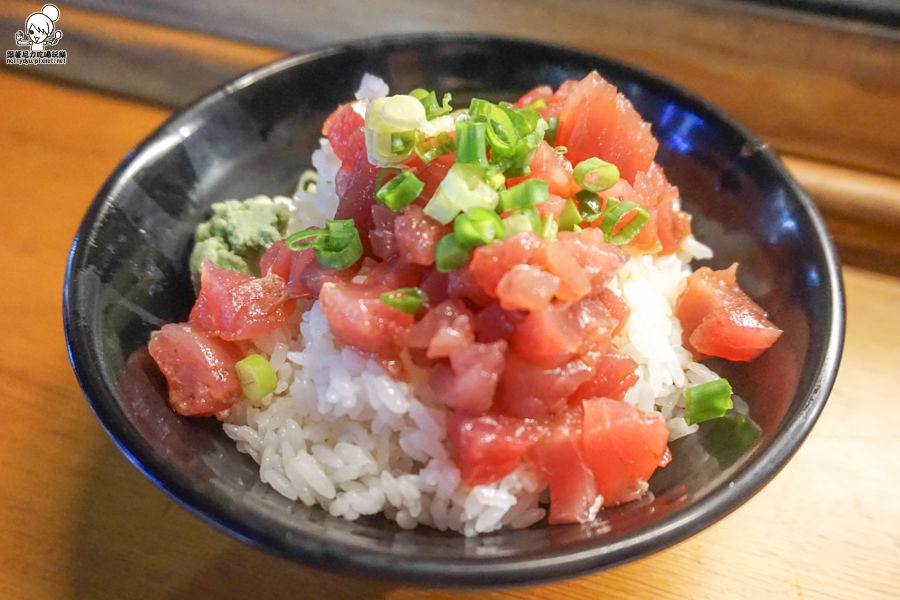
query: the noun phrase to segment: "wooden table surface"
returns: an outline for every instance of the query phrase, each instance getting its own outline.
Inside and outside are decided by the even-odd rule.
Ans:
[[[8,214],[0,239],[0,264],[3,270],[0,298],[0,371],[5,394],[0,446],[0,599],[286,598],[563,598],[900,598],[900,420],[896,370],[900,360],[900,280],[856,268],[844,268],[849,321],[844,356],[832,397],[811,436],[779,476],[741,508],[712,527],[665,551],[608,571],[552,585],[478,593],[431,591],[327,573],[294,564],[249,547],[213,529],[170,500],[126,461],[103,431],[80,392],[68,362],[61,323],[61,292],[67,251],[83,213],[102,182],[128,151],[167,116],[163,110],[0,71],[0,193]]]

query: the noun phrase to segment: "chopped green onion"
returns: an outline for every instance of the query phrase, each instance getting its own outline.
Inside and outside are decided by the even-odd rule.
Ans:
[[[298,182],[297,189],[299,191],[315,191],[315,189],[319,179],[318,173],[312,169],[306,169],[301,175]]]
[[[721,378],[685,389],[685,399],[684,420],[690,425],[722,417],[730,409],[734,407],[731,396],[732,389],[727,379]]]
[[[581,233],[583,230],[578,224],[574,225],[572,231],[576,233]]]
[[[426,164],[435,159],[454,151],[455,147],[455,139],[446,132],[441,132],[437,135],[427,139],[420,131],[417,136],[417,141],[415,147],[415,151],[418,157]]]
[[[485,169],[478,166],[461,163],[455,163],[448,171],[424,209],[425,214],[433,218],[443,224],[447,224],[454,219],[457,214],[478,206],[490,209],[494,209],[497,205],[499,198],[497,191],[491,186],[485,178]]]
[[[541,224],[541,228],[539,233],[540,237],[546,240],[551,241],[555,240],[560,227],[551,213],[544,216]]]
[[[500,169],[504,176],[510,178],[523,177],[529,175],[531,172],[529,165],[511,165],[510,161],[506,160],[502,161],[498,161],[495,166]]]
[[[530,171],[528,167],[547,128],[547,122],[535,111],[527,108],[519,109],[509,106],[498,105],[475,97],[469,104],[469,121],[485,123],[485,136],[490,149],[490,163],[493,170],[509,177],[527,175]]]
[[[530,231],[534,231],[533,225],[528,216],[520,212],[516,212],[502,219],[505,231],[505,239],[523,232]]]
[[[582,188],[589,191],[596,192],[605,190],[613,186],[619,179],[619,173],[618,169],[614,164],[603,161],[597,157],[593,157],[580,162],[575,166],[573,176],[576,183]]]
[[[362,257],[363,249],[359,235],[352,219],[327,221],[325,229],[311,229],[295,233],[284,241],[292,251],[301,251],[312,247],[319,265],[328,268],[345,269],[353,265]],[[310,237],[312,241],[302,242]]]
[[[420,101],[425,109],[426,113],[426,118],[430,120],[436,117],[450,113],[453,109],[449,104],[452,98],[451,93],[445,93],[442,98],[442,104],[439,106],[435,91],[428,91],[422,88],[418,88],[411,91],[409,94]]]
[[[456,154],[455,161],[459,163],[474,164],[483,167],[487,167],[489,163],[486,152],[485,123],[481,122],[465,121],[459,121],[456,125],[457,140],[456,145]]]
[[[554,150],[557,154],[562,155],[566,154],[568,152],[568,148],[565,146],[560,145],[555,147],[554,146]]]
[[[539,98],[530,104],[525,108],[533,110],[541,109],[546,107],[546,103],[543,98]]]
[[[326,235],[317,239],[318,246],[314,245],[313,248],[319,265],[329,268],[340,269],[345,269],[353,265],[362,257],[363,249],[359,233],[351,219],[338,221],[330,220],[326,222]]]
[[[501,173],[494,173],[488,177],[488,184],[494,189],[499,191],[505,188],[506,177]]]
[[[746,415],[730,410],[722,417],[711,422],[705,436],[700,439],[705,450],[716,459],[722,469],[727,468],[736,462],[755,442],[762,435],[762,428],[752,419]]]
[[[526,231],[539,232],[542,230],[542,223],[540,215],[535,207],[526,207],[513,210],[511,214],[502,220],[505,230],[505,239]]]
[[[410,171],[405,171],[394,177],[377,189],[375,195],[377,201],[386,205],[394,211],[399,211],[415,201],[424,188],[424,183],[419,179]]]
[[[405,160],[413,151],[416,133],[426,122],[426,112],[419,100],[407,95],[396,95],[374,100],[368,104],[365,119],[365,132],[367,156],[370,163],[379,166],[391,166]]]
[[[621,246],[629,243],[649,220],[649,214],[647,210],[630,201],[619,201],[613,198],[608,198],[602,215],[603,219],[600,226],[606,240],[612,244]],[[617,231],[616,230],[622,220],[631,213],[635,213],[633,217]]]
[[[378,190],[384,185],[386,179],[395,177],[401,173],[402,169],[394,167],[387,167],[379,170],[376,175],[375,184],[375,189]]]
[[[384,101],[381,106],[380,115],[383,123],[389,127],[391,132],[413,130],[422,127],[425,115],[423,108],[416,99],[407,95],[395,95],[383,99],[375,100],[370,103],[369,108],[380,101]]]
[[[416,140],[416,130],[403,132],[391,133],[390,136],[391,152],[396,155],[406,157],[412,153]]]
[[[487,125],[485,130],[487,139],[491,146],[491,151],[501,156],[511,156],[515,153],[516,129],[511,115],[514,114],[511,109],[507,109],[483,99],[473,98],[470,103],[469,113],[471,121],[483,120]]]
[[[596,193],[585,190],[581,190],[575,196],[578,201],[578,205],[579,213],[581,217],[581,221],[588,222],[594,221],[602,216],[603,210],[603,202]]]
[[[326,231],[323,229],[316,229],[312,228],[295,233],[287,238],[286,238],[285,242],[289,249],[296,251],[301,251],[313,246],[316,240],[320,237],[325,235]],[[299,243],[302,241],[309,238],[313,238],[313,241]]]
[[[457,216],[454,221],[454,233],[461,246],[465,248],[471,248],[482,245],[504,238],[504,226],[496,212],[482,207],[475,207]]]
[[[380,294],[380,300],[388,306],[409,314],[414,314],[424,303],[428,301],[428,295],[418,287],[407,287]]]
[[[548,127],[544,134],[544,139],[549,145],[553,146],[555,142],[558,130],[559,122],[559,116],[551,116],[548,120]]]
[[[251,404],[258,405],[264,397],[275,391],[277,384],[277,374],[267,359],[259,354],[252,354],[235,363],[235,368],[243,393]]]
[[[503,211],[533,206],[545,202],[549,200],[548,182],[538,179],[530,179],[516,185],[500,193],[500,203]]]
[[[435,246],[435,264],[438,271],[443,272],[448,272],[453,271],[465,265],[469,260],[469,255],[468,250],[461,245],[454,233],[451,233],[444,236]]]
[[[578,210],[578,208],[572,199],[568,198],[564,208],[560,215],[559,228],[561,230],[571,231],[584,220]]]

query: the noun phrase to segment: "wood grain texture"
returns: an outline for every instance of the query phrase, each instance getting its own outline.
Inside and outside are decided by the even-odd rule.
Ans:
[[[896,383],[900,352],[900,279],[847,268],[848,327],[845,353],[833,395],[812,434],[783,472],[747,504],[709,529],[665,551],[610,571],[552,585],[481,593],[424,590],[317,571],[260,552],[222,534],[174,503],[129,465],[102,430],[85,403],[67,361],[60,316],[61,286],[68,247],[88,203],[119,160],[168,115],[165,111],[0,72],[0,181],[10,213],[0,240],[3,292],[0,296],[0,375],[5,391],[3,429],[0,441],[0,598],[28,600],[167,599],[194,598],[238,599],[369,598],[394,600],[484,598],[496,600],[530,599],[737,598],[895,598],[900,585],[900,461]]]
[[[106,14],[70,8],[62,5],[58,27],[65,34],[59,47],[68,50],[67,65],[18,66],[6,68],[68,84],[96,89],[170,108],[187,104],[206,92],[256,67],[275,61],[285,55],[285,51],[174,29],[166,29]],[[8,30],[11,41],[13,32],[22,28],[27,15],[40,9],[43,3],[16,0],[0,5],[0,37]]]
[[[136,86],[142,92],[173,97],[187,88],[199,93],[214,73],[204,73],[204,67],[222,72],[236,56],[224,49],[221,57],[207,35],[290,52],[376,35],[433,32],[474,32],[526,37],[602,53],[653,70],[718,104],[782,152],[900,177],[900,29],[754,4],[721,0],[605,0],[569,0],[561,4],[537,0],[457,0],[453,2],[397,0],[362,2],[355,0],[267,0],[251,3],[240,0],[117,0],[72,0],[64,8],[59,27],[75,27],[64,43],[77,43],[79,35],[96,48],[107,48],[102,62],[110,68],[87,71],[93,80],[120,87]],[[79,24],[85,13],[69,7],[86,8],[163,26],[166,39],[180,40],[189,32],[198,32],[209,47],[194,57],[191,45],[146,44],[141,35],[106,36],[107,25]],[[13,0],[0,13],[16,25],[42,3]],[[72,64],[100,59],[97,53],[80,57],[72,51]],[[127,20],[118,24],[127,31]]]
[[[830,232],[834,238],[842,261],[846,264],[858,265],[896,276],[900,276],[900,179],[830,165],[795,157],[785,157],[784,162],[789,170],[810,195],[823,215]]]

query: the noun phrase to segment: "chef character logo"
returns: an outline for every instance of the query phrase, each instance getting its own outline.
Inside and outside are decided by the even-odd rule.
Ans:
[[[56,30],[54,24],[60,16],[60,10],[53,4],[48,3],[43,6],[40,12],[36,12],[29,15],[25,23],[25,31],[18,30],[15,35],[16,44],[20,46],[26,46],[30,45],[33,52],[44,51],[45,46],[56,45],[62,37],[62,31]]]
[[[43,6],[40,12],[35,12],[28,16],[25,22],[25,30],[16,31],[15,36],[16,45],[28,47],[23,49],[6,49],[6,65],[64,65],[67,61],[67,51],[63,49],[48,49],[56,46],[60,41],[63,35],[61,31],[57,30],[55,24],[60,16],[60,12],[56,5],[49,3]]]

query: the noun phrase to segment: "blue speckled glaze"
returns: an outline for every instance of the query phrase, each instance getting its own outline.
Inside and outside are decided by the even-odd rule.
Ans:
[[[778,472],[806,437],[825,403],[835,378],[843,342],[844,304],[838,261],[819,214],[771,150],[716,108],[656,76],[600,56],[527,41],[473,36],[430,35],[362,41],[289,58],[240,78],[172,117],[121,163],[90,206],[73,245],[65,281],[64,316],[71,365],[95,414],[126,456],[155,483],[192,512],[247,543],[321,567],[440,585],[471,587],[526,584],[578,575],[616,565],[667,547],[713,523],[748,499]],[[660,144],[658,159],[682,193],[683,206],[694,214],[694,233],[717,251],[710,264],[718,268],[740,260],[739,281],[786,332],[775,346],[754,363],[721,366],[765,430],[759,443],[725,471],[701,449],[702,434],[673,443],[674,461],[651,479],[651,494],[643,500],[604,511],[602,522],[591,526],[538,526],[469,539],[424,528],[406,532],[378,517],[349,522],[286,500],[258,481],[255,463],[237,452],[213,420],[184,419],[171,412],[165,400],[165,383],[144,349],[151,331],[166,322],[185,319],[193,299],[187,265],[193,229],[213,201],[259,194],[289,193],[316,146],[322,120],[339,103],[351,98],[364,72],[378,74],[396,91],[422,87],[453,92],[458,106],[474,95],[513,100],[535,85],[582,77],[593,68],[617,85],[651,124]]]

